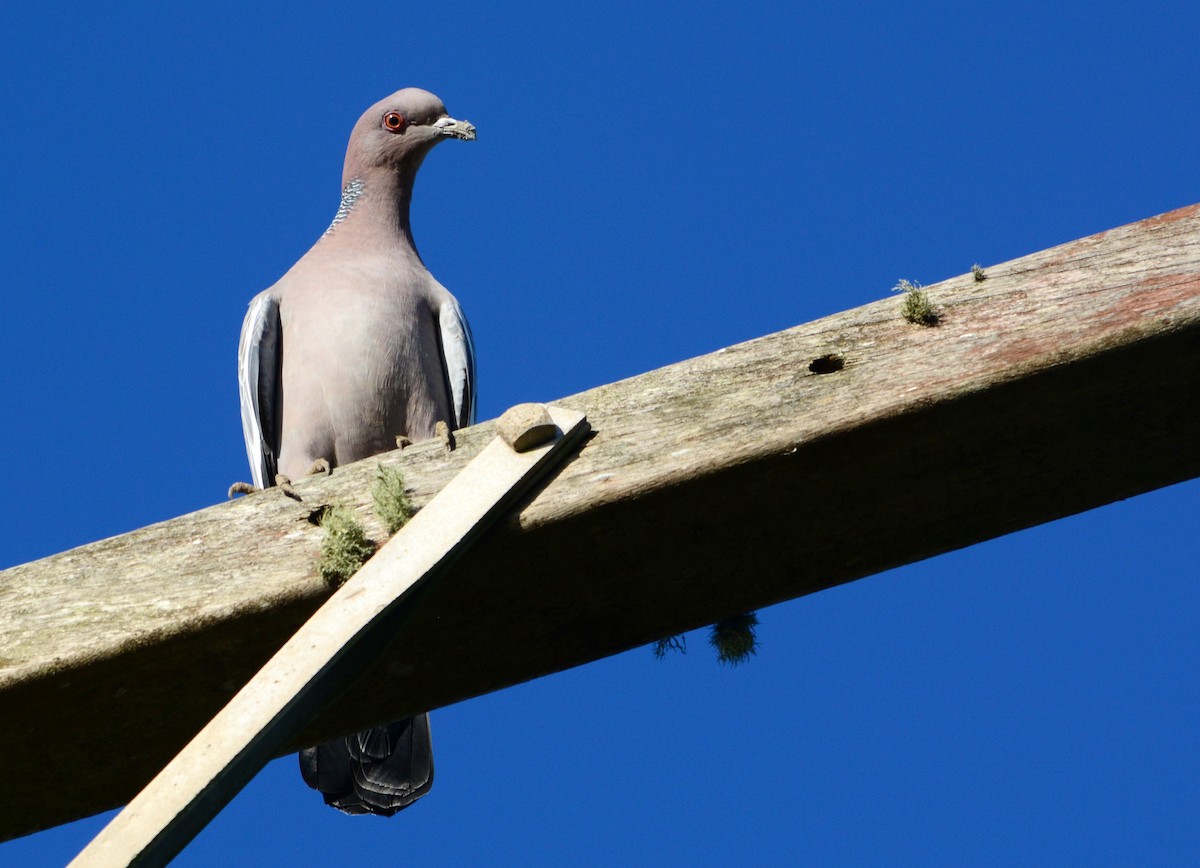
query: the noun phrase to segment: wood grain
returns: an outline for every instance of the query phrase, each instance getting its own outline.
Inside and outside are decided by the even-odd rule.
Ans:
[[[419,591],[434,581],[512,504],[581,441],[588,428],[582,413],[539,405],[538,426],[551,428],[541,447],[518,451],[498,436],[392,538],[348,579],[156,777],[70,862],[71,868],[168,864],[297,732],[342,693],[347,685],[397,635],[420,602]]]
[[[969,273],[927,288],[941,324],[926,328],[902,320],[898,296],[554,402],[587,413],[594,437],[556,478],[497,527],[427,597],[397,646],[368,675],[372,689],[353,688],[291,746],[453,702],[608,655],[667,635],[1200,475],[1200,206],[1193,206],[995,266],[977,283]],[[329,594],[315,570],[320,534],[308,517],[325,503],[347,503],[383,538],[369,508],[368,486],[378,462],[400,467],[422,505],[492,437],[490,422],[456,434],[458,450],[448,455],[436,441],[339,469],[329,478],[300,482],[301,504],[268,491],[0,573],[0,688],[5,736],[0,742],[5,792],[0,836],[15,836],[119,804],[131,797],[282,643]],[[63,770],[85,767],[91,774],[68,789],[58,785]]]

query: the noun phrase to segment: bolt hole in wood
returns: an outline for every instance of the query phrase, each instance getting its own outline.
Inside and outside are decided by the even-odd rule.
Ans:
[[[308,522],[319,527],[322,520],[331,507],[328,505],[321,505],[310,512],[306,517]]]
[[[808,366],[808,370],[815,374],[827,374],[841,371],[844,367],[844,359],[840,356],[836,354],[828,354],[812,360]]]

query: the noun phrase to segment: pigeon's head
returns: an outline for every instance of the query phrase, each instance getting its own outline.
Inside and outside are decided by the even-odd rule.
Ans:
[[[417,88],[405,88],[378,102],[365,112],[354,127],[346,155],[346,178],[378,168],[415,171],[424,157],[435,144],[447,138],[455,138],[470,141],[476,138],[475,128],[471,123],[450,117],[440,99],[430,92]]]

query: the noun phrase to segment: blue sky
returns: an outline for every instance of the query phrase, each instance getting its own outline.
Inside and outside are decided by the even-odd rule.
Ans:
[[[0,321],[6,496],[0,500],[0,567],[22,562],[216,503],[232,480],[247,477],[235,382],[236,340],[247,300],[279,277],[323,231],[337,206],[344,143],[361,110],[401,86],[425,86],[480,129],[477,143],[445,143],[423,165],[412,217],[422,257],[467,310],[479,351],[481,419],[520,401],[553,399],[884,297],[899,278],[934,281],[1200,201],[1199,13],[1187,4],[874,3],[822,4],[343,4],[209,5],[204,11],[135,3],[113,8],[6,7],[1,13],[0,258],[6,310]],[[484,864],[1194,864],[1200,856],[1196,519],[1200,490],[1193,481],[762,611],[760,655],[741,669],[721,668],[697,633],[683,655],[656,662],[645,648],[435,712],[438,779],[431,796],[390,821],[342,817],[301,784],[293,757],[273,762],[177,860],[177,865]],[[101,828],[101,816],[0,845],[2,865],[61,865]]]

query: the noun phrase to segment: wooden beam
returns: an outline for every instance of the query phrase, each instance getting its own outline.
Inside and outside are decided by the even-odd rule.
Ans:
[[[580,441],[588,430],[584,415],[561,408],[521,405],[502,416],[501,433],[342,586],[70,864],[70,868],[167,865],[303,726],[331,704],[402,630],[404,623],[420,605],[419,591],[445,573],[462,553]],[[518,451],[522,438],[531,445]]]
[[[1200,475],[1200,206],[1193,206],[987,269],[982,283],[967,274],[927,288],[942,318],[933,328],[904,322],[895,297],[555,402],[587,413],[595,436],[550,484],[489,533],[427,597],[396,647],[367,675],[374,689],[353,688],[291,746],[443,705],[586,662],[674,633]],[[424,503],[493,436],[490,422],[459,433],[454,454],[430,442],[297,484],[303,503],[269,491],[0,573],[0,689],[6,738],[0,740],[0,767],[5,768],[0,837],[18,835],[120,804],[137,791],[329,595],[314,567],[321,534],[308,518],[325,503],[345,502],[381,537],[366,491],[378,462],[402,468],[417,503]],[[82,768],[89,774],[62,787],[63,773]]]

